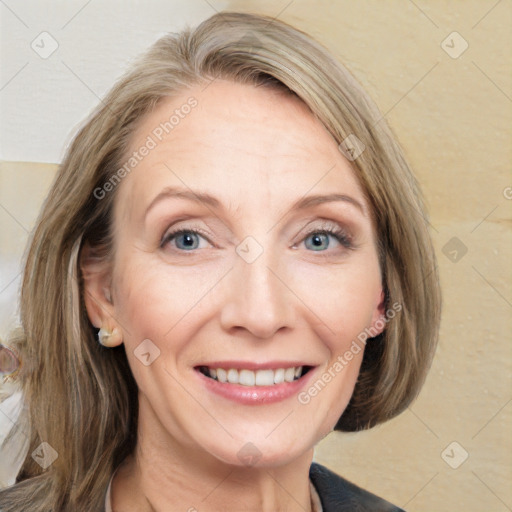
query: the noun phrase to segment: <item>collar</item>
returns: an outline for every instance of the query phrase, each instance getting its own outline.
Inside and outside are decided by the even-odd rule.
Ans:
[[[311,463],[309,475],[312,483],[316,489],[320,498],[323,512],[352,512],[356,510],[359,512],[406,512],[400,508],[346,480],[318,463]]]

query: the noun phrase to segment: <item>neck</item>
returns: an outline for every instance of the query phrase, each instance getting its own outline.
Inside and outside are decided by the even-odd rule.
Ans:
[[[253,467],[227,464],[201,449],[181,442],[167,432],[143,397],[140,396],[138,438],[135,453],[127,458],[118,470],[112,484],[112,510],[159,512],[170,510],[181,510],[189,512],[211,512],[221,510],[240,510],[264,512],[287,511],[310,511],[309,469],[314,449],[309,450],[297,459],[282,465],[259,464]]]

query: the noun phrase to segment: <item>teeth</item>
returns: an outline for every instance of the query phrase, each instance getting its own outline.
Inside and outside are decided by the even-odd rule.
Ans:
[[[278,369],[274,372],[274,382],[275,384],[279,384],[284,382],[285,370],[282,368]]]
[[[239,374],[237,370],[233,369],[229,369],[227,372],[227,381],[232,384],[238,384],[239,382]]]
[[[235,369],[209,368],[206,370],[210,377],[223,383],[238,384],[246,386],[270,386],[276,384],[280,384],[284,382],[291,382],[300,378],[303,370],[302,366],[297,367],[281,368],[274,370],[269,369],[253,371],[245,369],[239,370]]]
[[[255,381],[256,385],[261,386],[266,386],[273,385],[274,383],[274,372],[271,370],[260,370],[256,372]]]
[[[287,368],[285,371],[284,378],[286,382],[291,382],[294,380],[295,374],[295,368]]]
[[[255,384],[255,378],[256,380],[255,372],[248,370],[244,369],[239,372],[239,383],[242,385],[247,386],[254,386]],[[237,370],[229,370],[231,371],[238,372]]]

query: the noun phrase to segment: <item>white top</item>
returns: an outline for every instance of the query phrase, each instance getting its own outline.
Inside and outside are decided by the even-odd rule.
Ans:
[[[320,499],[316,490],[312,483],[310,481],[311,502],[312,512],[321,512],[323,511]],[[109,482],[106,495],[105,508],[105,512],[113,512],[111,502],[111,486],[113,478],[115,471]]]

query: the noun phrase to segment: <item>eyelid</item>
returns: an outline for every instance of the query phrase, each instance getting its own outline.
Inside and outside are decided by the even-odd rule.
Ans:
[[[318,218],[311,221],[304,227],[302,231],[309,234],[325,229],[330,230],[334,230],[344,234],[351,240],[355,239],[354,238],[353,230],[349,228],[346,224],[341,222],[329,219],[322,218]]]
[[[176,222],[172,226],[165,230],[163,235],[160,240],[159,247],[163,247],[165,243],[169,241],[170,238],[175,236],[183,232],[191,232],[196,233],[201,236],[210,244],[215,247],[217,246],[210,240],[210,235],[200,228],[196,226],[191,225],[187,225],[183,227],[175,227]]]
[[[342,225],[335,222],[328,222],[312,227],[301,235],[299,242],[294,244],[292,248],[297,248],[298,243],[302,243],[303,243],[312,235],[317,233],[324,234],[333,238],[346,250],[353,250],[358,248],[358,244],[355,243],[353,233]],[[314,251],[321,255],[328,256],[332,255],[332,251],[327,250],[325,251]]]
[[[344,244],[341,240],[336,240],[347,249],[355,249],[357,246],[353,232],[345,223],[327,218],[316,217],[312,219],[304,226],[293,245],[295,247],[313,233],[327,231],[329,235],[336,238],[337,235],[346,239],[348,244]],[[197,219],[186,216],[178,219],[171,223],[164,232],[160,240],[159,246],[163,247],[170,237],[178,234],[182,232],[195,232],[206,240],[212,247],[219,247],[211,241],[212,235],[193,222]],[[327,251],[317,251],[321,253]],[[183,223],[185,225],[179,226]]]

